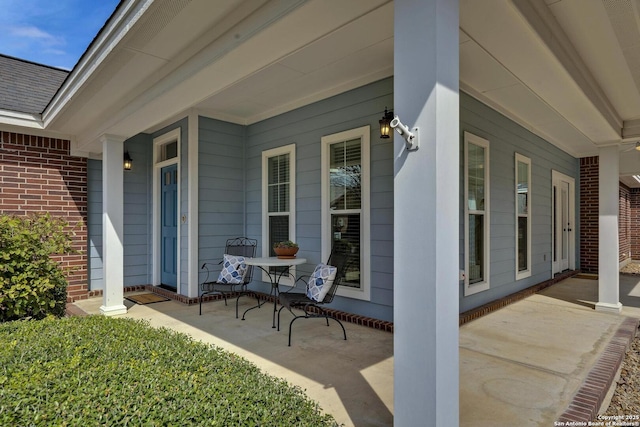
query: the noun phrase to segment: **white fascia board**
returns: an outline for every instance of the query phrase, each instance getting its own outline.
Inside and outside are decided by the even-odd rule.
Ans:
[[[23,127],[37,129],[42,129],[44,128],[42,120],[40,115],[36,114],[23,113],[0,109],[0,125],[5,125]]]
[[[136,23],[155,0],[129,0],[121,3],[118,7],[115,14],[104,27],[80,60],[44,112],[43,117],[44,128],[48,126],[65,108],[68,101],[73,98],[88,80]]]
[[[67,140],[75,142],[75,138],[70,135],[48,130],[44,128],[38,115],[34,115],[14,112],[5,110],[0,110],[0,131],[37,136],[60,139]]]

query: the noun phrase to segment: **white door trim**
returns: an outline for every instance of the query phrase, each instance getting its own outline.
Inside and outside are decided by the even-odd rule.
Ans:
[[[556,170],[552,170],[552,182],[551,191],[552,203],[551,212],[552,222],[551,220],[552,252],[551,259],[552,275],[562,271],[559,260],[556,262],[556,253],[559,249],[559,245],[561,245],[561,240],[552,238],[561,231],[562,224],[557,224],[553,219],[559,217],[560,213],[559,210],[560,208],[554,200],[554,195],[553,188],[558,187],[560,182],[567,182],[569,186],[568,202],[569,218],[570,222],[568,226],[571,229],[569,239],[568,268],[575,271],[576,265],[576,257],[575,252],[576,248],[575,237],[577,232],[576,227],[575,194],[575,179]],[[553,211],[555,206],[556,212]]]
[[[181,274],[181,256],[180,252],[181,228],[180,214],[181,210],[181,173],[180,158],[181,136],[181,129],[177,128],[158,137],[153,139],[153,190],[152,247],[152,284],[158,287],[161,283],[161,229],[160,176],[159,172],[162,167],[177,164],[178,178],[178,186],[177,190],[178,206],[177,212],[178,216],[177,247],[176,253],[177,261],[177,287],[176,292],[180,294]],[[177,157],[168,160],[160,161],[160,150],[162,146],[174,141],[177,141]]]

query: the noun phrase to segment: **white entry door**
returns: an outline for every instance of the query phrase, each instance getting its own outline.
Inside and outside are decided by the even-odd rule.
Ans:
[[[558,172],[552,170],[552,179],[553,225],[552,270],[554,274],[570,269],[575,269],[575,183],[574,179]]]

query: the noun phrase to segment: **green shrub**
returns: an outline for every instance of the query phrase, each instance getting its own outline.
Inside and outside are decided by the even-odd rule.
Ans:
[[[0,324],[0,425],[15,426],[89,426],[98,425],[121,426],[174,426],[197,425],[224,426],[335,426],[332,416],[320,413],[316,404],[308,399],[300,389],[263,373],[254,365],[239,356],[196,341],[185,335],[166,329],[152,328],[142,321],[91,316],[37,321],[19,321]]]
[[[48,315],[62,316],[65,311],[67,281],[63,270],[52,256],[73,253],[71,236],[64,230],[69,226],[64,220],[46,215],[21,217],[10,215],[0,215],[0,322],[28,317],[43,318]]]

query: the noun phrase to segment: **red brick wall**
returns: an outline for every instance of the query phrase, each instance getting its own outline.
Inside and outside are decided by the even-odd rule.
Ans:
[[[640,188],[634,188],[630,190],[631,197],[630,198],[630,205],[629,224],[631,239],[630,246],[631,258],[635,260],[640,260]]]
[[[625,185],[620,182],[619,189],[619,228],[618,226],[619,234],[619,261],[621,262],[629,258],[630,258],[631,244],[633,237],[631,233],[631,190]]]
[[[598,269],[598,217],[599,205],[598,198],[599,184],[598,157],[580,158],[580,267],[583,272],[590,273],[597,273]]]
[[[0,212],[24,215],[35,213],[48,212],[52,215],[61,217],[70,224],[70,228],[75,232],[74,246],[80,253],[61,257],[62,264],[67,267],[74,267],[74,272],[69,275],[68,301],[86,298],[88,290],[87,284],[87,162],[85,158],[70,156],[70,141],[5,132],[0,132]]]

